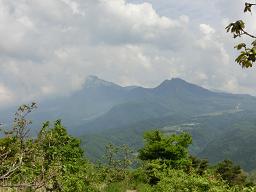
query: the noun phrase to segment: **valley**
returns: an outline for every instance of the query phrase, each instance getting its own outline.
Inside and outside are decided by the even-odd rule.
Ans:
[[[60,118],[68,131],[73,135],[81,139],[83,148],[84,148],[88,157],[94,161],[100,160],[104,154],[105,146],[110,143],[117,145],[128,144],[136,152],[143,144],[143,133],[148,130],[158,129],[169,134],[184,132],[189,132],[193,138],[193,143],[190,147],[190,152],[202,158],[207,158],[212,164],[225,159],[230,159],[239,164],[246,170],[250,171],[256,168],[256,157],[252,154],[256,154],[255,142],[256,140],[256,126],[256,98],[249,95],[241,95],[217,92],[211,91],[194,84],[189,83],[181,79],[176,78],[165,81],[155,88],[146,88],[135,86],[123,87],[113,83],[100,79],[95,76],[90,76],[85,83],[82,89],[69,96],[46,100],[39,103],[39,107],[31,117],[34,121],[32,132],[36,134],[45,120],[53,121]],[[5,122],[12,121],[5,119]],[[243,150],[246,145],[247,149]],[[249,166],[247,162],[251,162]]]

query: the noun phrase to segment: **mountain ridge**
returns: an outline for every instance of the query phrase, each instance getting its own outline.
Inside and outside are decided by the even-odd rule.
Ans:
[[[250,95],[226,93],[215,92],[178,78],[163,81],[160,85],[152,88],[146,88],[138,86],[121,86],[117,84],[103,80],[95,76],[90,76],[86,81],[82,88],[69,96],[48,101],[42,102],[36,112],[31,115],[35,129],[40,128],[45,120],[53,121],[61,118],[70,133],[81,138],[82,142],[85,147],[87,152],[92,159],[99,159],[104,152],[104,146],[110,142],[114,144],[130,144],[135,150],[142,146],[142,138],[143,132],[149,130],[157,128],[169,134],[187,131],[193,136],[194,140],[191,150],[192,153],[204,157],[209,158],[210,162],[214,162],[222,160],[222,158],[229,158],[243,165],[245,169],[250,170],[256,167],[250,167],[246,166],[246,161],[255,161],[245,155],[244,159],[238,159],[239,155],[234,150],[230,155],[221,152],[216,156],[217,150],[230,150],[229,145],[225,145],[224,141],[235,142],[233,144],[241,154],[243,150],[239,143],[232,140],[240,135],[239,130],[232,134],[237,126],[244,129],[241,139],[245,139],[248,133],[252,133],[255,125],[256,107],[256,98]],[[256,136],[251,135],[250,141],[256,140]],[[256,149],[252,148],[248,150],[256,153]],[[254,146],[254,143],[247,143],[247,146]]]

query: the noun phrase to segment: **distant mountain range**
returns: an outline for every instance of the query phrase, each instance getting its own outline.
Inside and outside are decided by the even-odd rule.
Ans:
[[[102,80],[95,76],[89,76],[82,89],[69,96],[50,100],[40,103],[39,108],[33,115],[34,122],[41,122],[47,120],[63,119],[63,121],[70,133],[80,137],[88,155],[93,159],[97,159],[104,153],[104,145],[110,142],[117,144],[127,143],[136,150],[142,146],[143,139],[142,138],[144,131],[156,128],[160,129],[168,133],[177,133],[183,131],[187,131],[191,133],[194,141],[190,151],[194,154],[204,158],[209,158],[210,162],[216,162],[225,159],[231,159],[238,163],[246,170],[256,169],[256,98],[248,95],[243,95],[215,92],[211,91],[178,78],[166,80],[158,86],[154,88],[146,88],[135,86],[123,87],[113,83]],[[36,123],[37,128],[40,125]]]

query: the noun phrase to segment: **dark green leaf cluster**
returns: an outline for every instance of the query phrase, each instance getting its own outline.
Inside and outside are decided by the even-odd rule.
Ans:
[[[246,1],[245,5],[244,12],[251,12],[252,10],[252,6],[256,5],[252,3],[247,3]]]
[[[139,158],[142,160],[148,161],[157,160],[170,166],[173,168],[177,168],[186,166],[191,163],[190,162],[188,150],[188,146],[192,143],[192,139],[190,135],[187,133],[183,133],[179,135],[166,135],[161,132],[157,130],[145,133],[145,147],[140,150],[139,151]]]
[[[244,68],[248,68],[252,67],[256,60],[256,41],[254,40],[251,44],[252,47],[247,46],[246,43],[242,42],[235,46],[235,49],[239,50],[240,52],[239,56],[237,57],[235,61]],[[245,36],[249,37],[253,39],[256,39],[256,36],[253,35],[249,33],[245,30],[245,24],[242,20],[238,20],[238,21],[231,23],[226,27],[227,32],[228,32],[232,33],[234,38]],[[246,2],[245,5],[244,12],[250,12],[252,11],[252,7],[256,5],[256,4]]]
[[[228,25],[226,28],[227,32],[231,32],[234,36],[234,38],[241,37],[242,34],[243,36],[244,32],[245,24],[242,20],[238,20],[240,21],[237,21]]]
[[[216,167],[216,173],[221,175],[219,176],[221,176],[223,180],[227,181],[228,184],[233,186],[234,185],[240,185],[244,184],[246,180],[246,176],[245,175],[242,171],[239,165],[234,165],[232,161],[228,160],[224,160],[224,161],[219,163]]]

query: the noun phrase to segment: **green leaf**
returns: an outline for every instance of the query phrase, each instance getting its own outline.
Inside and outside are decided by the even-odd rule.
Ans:
[[[247,3],[245,3],[244,13],[245,12],[251,12],[251,9],[253,4]]]
[[[254,40],[251,44],[256,47],[256,40]]]
[[[241,43],[237,45],[234,47],[238,50],[241,50],[242,48],[246,48],[246,44],[245,43]]]

